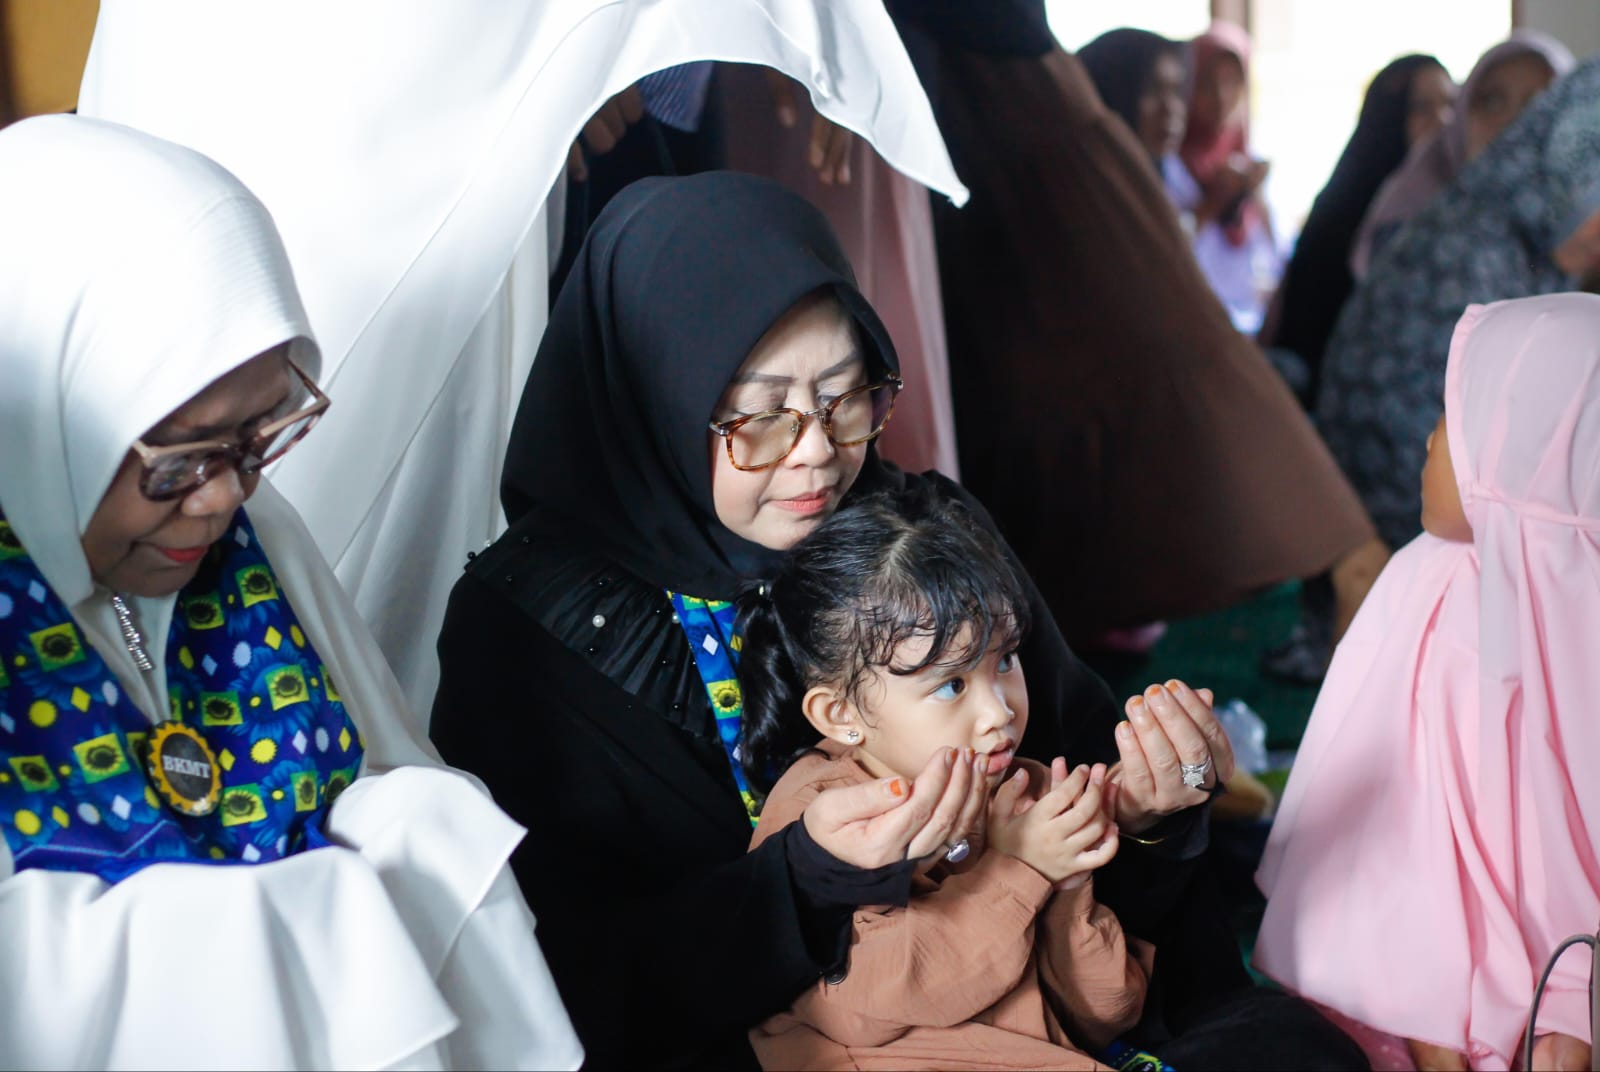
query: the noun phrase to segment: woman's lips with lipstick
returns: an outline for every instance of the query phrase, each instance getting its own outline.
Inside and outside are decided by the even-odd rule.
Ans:
[[[832,497],[833,493],[830,488],[791,498],[770,500],[773,504],[782,509],[804,514],[816,513],[826,508]]]
[[[175,563],[183,565],[191,564],[203,558],[209,549],[209,544],[197,547],[179,549],[160,547],[154,548]]]

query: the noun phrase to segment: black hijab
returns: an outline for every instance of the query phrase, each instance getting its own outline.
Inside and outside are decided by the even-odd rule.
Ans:
[[[858,290],[848,261],[822,214],[805,199],[769,179],[731,172],[709,172],[687,177],[645,179],[624,189],[598,216],[555,303],[512,428],[502,483],[502,501],[513,530],[522,536],[599,551],[651,584],[708,598],[730,598],[748,581],[768,574],[781,554],[737,537],[717,521],[711,496],[711,418],[716,401],[763,334],[798,301],[819,290],[831,290],[854,322],[873,374],[899,370],[886,329]],[[870,448],[853,491],[886,485],[897,476]]]
[[[1159,57],[1170,54],[1176,56],[1187,70],[1189,66],[1188,47],[1184,44],[1143,29],[1121,28],[1104,33],[1082,48],[1077,54],[1090,76],[1104,104],[1121,118],[1136,134],[1139,129],[1140,102]]]
[[[556,302],[518,412],[505,465],[501,496],[512,526],[496,547],[550,564],[571,548],[585,561],[596,551],[646,583],[707,598],[732,598],[755,578],[771,576],[782,554],[736,538],[716,519],[710,491],[711,435],[706,425],[724,389],[763,333],[800,299],[829,288],[852,318],[870,363],[899,372],[886,331],[855,286],[851,268],[823,216],[809,202],[774,181],[745,174],[709,172],[688,177],[645,179],[624,189],[598,217]],[[1030,757],[1072,756],[1076,762],[1116,761],[1112,729],[1121,715],[1105,684],[1070,652],[1040,594],[1013,556],[1028,595],[1033,627],[1018,653],[1029,669],[1030,723],[1021,748]],[[1205,845],[1204,809],[1194,808],[1156,828],[1164,843],[1153,855],[1129,851],[1096,877],[1099,894],[1132,933],[1158,936],[1182,872],[1170,861],[1192,859]],[[644,685],[623,687],[634,696],[689,697],[694,663],[682,658],[681,631],[652,614],[636,632],[619,633],[613,657],[670,650],[679,658],[644,659],[627,666]],[[493,587],[458,606],[454,597],[440,651],[491,650],[506,627],[491,610],[500,594],[538,621],[544,608],[523,604],[528,587],[515,568],[493,578],[475,573]],[[881,461],[871,447],[846,500],[924,479],[963,503],[998,535],[982,505],[938,473],[908,476]],[[647,722],[682,719],[651,699],[639,705],[637,717]],[[451,701],[441,691],[440,710],[479,710],[481,693]],[[593,704],[598,719],[622,718],[598,695],[574,705]],[[570,662],[543,662],[533,666],[540,673],[571,674]],[[716,781],[708,792],[731,796],[732,784]],[[1218,930],[1219,948],[1232,951],[1232,937]],[[457,665],[446,681],[473,680]]]
[[[1404,160],[1408,151],[1406,132],[1413,77],[1426,66],[1443,67],[1436,58],[1414,53],[1393,61],[1375,76],[1367,91],[1357,125],[1328,182],[1314,202],[1282,282],[1281,307],[1276,329],[1264,344],[1285,347],[1301,355],[1311,370],[1313,394],[1318,380],[1323,354],[1340,312],[1355,285],[1348,266],[1351,247],[1368,208],[1382,183]]]

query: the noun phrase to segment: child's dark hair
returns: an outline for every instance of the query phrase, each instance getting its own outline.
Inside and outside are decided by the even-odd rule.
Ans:
[[[738,618],[743,641],[739,675],[745,705],[741,760],[752,783],[766,790],[796,758],[813,748],[818,735],[799,710],[802,697],[815,684],[837,685],[853,699],[869,670],[880,667],[894,674],[915,674],[935,664],[965,671],[977,665],[991,649],[1019,644],[1029,626],[1027,593],[1001,543],[961,502],[924,486],[910,490],[876,494],[841,510],[791,551],[773,579],[741,597]],[[919,634],[932,639],[926,656],[914,665],[894,664],[894,654],[901,643]]]

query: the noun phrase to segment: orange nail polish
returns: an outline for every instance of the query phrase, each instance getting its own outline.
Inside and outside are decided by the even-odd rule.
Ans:
[[[1143,706],[1144,700],[1142,696],[1138,696],[1131,699],[1131,706]]]
[[[905,796],[906,788],[902,779],[896,778],[888,784],[889,791],[896,797],[901,797]]]
[[[1145,690],[1145,695],[1152,698],[1158,695],[1162,690],[1162,686],[1153,684]]]
[[[1166,688],[1171,691],[1175,691],[1180,687],[1180,682],[1175,679],[1170,679],[1165,684]]]

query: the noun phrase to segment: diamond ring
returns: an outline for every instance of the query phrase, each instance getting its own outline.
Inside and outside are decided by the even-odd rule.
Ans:
[[[1209,755],[1203,762],[1196,764],[1181,764],[1180,767],[1183,784],[1188,788],[1201,789],[1213,765]]]

